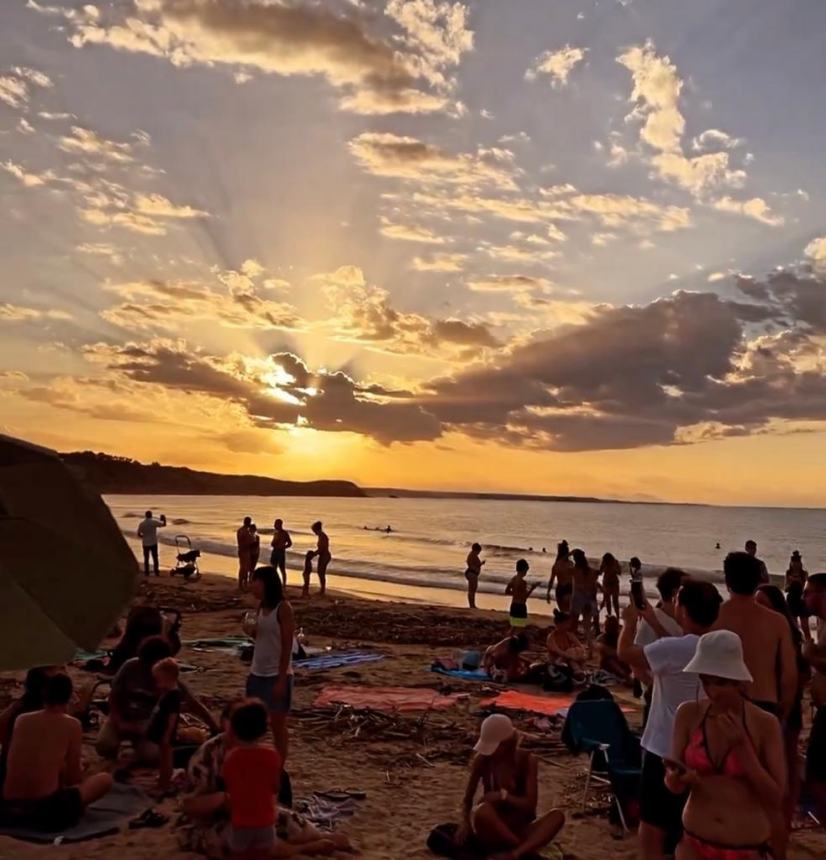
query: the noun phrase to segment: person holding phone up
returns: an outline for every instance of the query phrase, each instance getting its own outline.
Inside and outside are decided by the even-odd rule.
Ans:
[[[676,615],[684,635],[671,636],[660,622],[652,607],[646,603],[640,611],[633,601],[623,611],[623,627],[618,646],[618,656],[635,670],[650,675],[653,683],[651,709],[641,741],[643,756],[640,798],[639,855],[642,860],[659,860],[672,853],[682,837],[682,814],[686,796],[669,792],[665,786],[666,771],[664,761],[670,754],[677,710],[683,702],[694,701],[702,694],[699,676],[683,672],[686,666],[693,658],[700,638],[716,621],[722,598],[714,586],[707,582],[685,580],[678,594]],[[643,647],[633,644],[640,618],[644,619],[661,638]]]

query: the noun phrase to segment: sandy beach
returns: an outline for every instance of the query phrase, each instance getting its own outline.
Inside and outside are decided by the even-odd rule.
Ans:
[[[290,589],[298,621],[312,647],[367,648],[382,652],[386,659],[364,665],[297,674],[289,766],[296,798],[316,790],[349,789],[364,791],[367,797],[344,827],[364,857],[376,860],[431,857],[424,843],[432,826],[456,819],[471,749],[480,720],[479,703],[502,689],[488,683],[454,681],[427,671],[434,657],[449,656],[456,648],[488,645],[507,630],[503,613],[431,607],[415,604],[370,601],[336,592],[306,600]],[[558,844],[566,858],[635,858],[635,837],[624,837],[608,820],[608,795],[594,790],[585,811],[579,809],[585,774],[585,758],[571,757],[559,740],[559,724],[550,730],[537,728],[534,714],[514,713],[514,720],[526,734],[525,743],[540,756],[540,808],[562,807],[568,819]],[[137,599],[184,612],[183,640],[239,634],[242,614],[253,605],[250,597],[239,597],[230,579],[208,575],[195,585],[165,578],[142,580]],[[455,707],[438,712],[368,717],[312,707],[317,695],[328,684],[425,688],[467,694]],[[162,829],[130,832],[76,845],[39,847],[0,837],[0,859],[33,858],[120,860],[198,856],[181,852],[171,823]],[[179,659],[198,667],[185,678],[214,711],[241,693],[248,668],[235,656],[184,648]],[[826,833],[806,829],[794,832],[790,860],[826,858]],[[0,677],[0,704],[18,694],[21,675]],[[626,690],[615,690],[618,700],[634,709],[628,718],[632,726],[639,725],[639,706]],[[88,734],[85,759],[92,768],[98,764]],[[178,803],[173,798],[159,807],[174,820]],[[538,626],[527,628],[535,645],[545,636]],[[72,670],[77,683],[89,682],[89,673]],[[544,856],[561,856],[552,849]]]

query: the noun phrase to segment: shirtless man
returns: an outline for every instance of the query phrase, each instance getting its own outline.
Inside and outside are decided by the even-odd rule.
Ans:
[[[574,566],[570,558],[570,550],[567,541],[563,540],[558,544],[557,555],[548,584],[546,598],[546,602],[550,603],[552,589],[556,581],[555,599],[559,610],[563,612],[570,612],[573,589]]]
[[[747,688],[747,694],[751,701],[783,720],[787,718],[793,707],[797,690],[797,671],[796,658],[788,623],[783,616],[755,602],[754,596],[762,576],[758,559],[746,552],[732,552],[725,558],[724,565],[725,580],[730,596],[721,607],[715,629],[726,629],[737,633],[742,641],[745,661],[754,680]]]
[[[7,773],[3,789],[4,810],[6,815],[26,825],[47,833],[61,832],[77,824],[87,806],[106,795],[113,785],[112,776],[104,773],[82,779],[81,755],[82,751],[82,729],[80,721],[66,713],[73,694],[72,682],[66,675],[58,674],[48,678],[45,686],[44,709],[19,716],[15,724],[10,745]]]
[[[806,782],[817,808],[817,814],[821,822],[826,821],[826,573],[818,573],[809,577],[804,595],[804,599],[807,610],[819,620],[817,643],[807,643],[802,652],[814,671],[811,688],[811,697],[816,713],[812,724],[806,760]]]
[[[317,564],[317,572],[320,583],[320,595],[326,594],[326,571],[331,559],[331,555],[329,547],[329,539],[327,535],[323,530],[323,525],[321,521],[317,521],[311,527],[313,532],[317,537],[317,548],[313,555],[318,559]]]
[[[274,521],[274,531],[271,544],[272,548],[271,561],[271,565],[278,571],[280,570],[285,588],[287,584],[286,563],[286,552],[292,545],[292,540],[288,531],[283,528],[283,520],[279,518]]]
[[[242,525],[236,532],[239,563],[239,571],[238,576],[239,590],[244,590],[249,584],[250,577],[252,570],[252,560],[253,546],[255,539],[252,530],[252,518],[248,516],[244,518]]]
[[[766,584],[770,583],[770,577],[766,565],[763,560],[757,557],[757,543],[753,540],[747,540],[744,546],[745,552],[756,560],[760,569],[760,584]]]
[[[511,596],[512,600],[509,613],[512,633],[516,633],[518,629],[527,625],[527,600],[538,585],[538,582],[528,585],[526,578],[529,568],[528,562],[524,559],[519,559],[516,564],[516,574],[507,585],[504,593]]]

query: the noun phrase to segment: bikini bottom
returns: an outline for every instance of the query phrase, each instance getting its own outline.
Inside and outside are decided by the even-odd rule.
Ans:
[[[701,860],[760,860],[760,858],[769,858],[774,857],[768,842],[757,845],[732,846],[710,841],[685,831],[684,838],[691,846],[694,851]]]

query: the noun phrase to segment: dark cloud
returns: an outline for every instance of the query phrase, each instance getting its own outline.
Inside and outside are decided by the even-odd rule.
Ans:
[[[807,268],[800,271],[782,270],[773,273],[763,282],[743,276],[737,277],[737,286],[745,294],[751,298],[774,306],[792,322],[797,322],[818,331],[826,331],[826,273],[819,275]]]
[[[600,308],[584,323],[535,336],[531,342],[512,349],[493,366],[476,368],[432,382],[423,403],[447,425],[514,443],[564,450],[625,448],[747,433],[763,429],[773,420],[826,420],[826,379],[821,372],[825,352],[816,335],[825,331],[826,285],[812,276],[778,272],[762,283],[747,281],[744,291],[755,303],[727,301],[712,293],[679,293],[641,307]],[[784,316],[794,318],[798,328],[785,332],[779,325]],[[749,332],[759,322],[769,333]]]
[[[437,378],[418,391],[391,390],[376,384],[360,385],[349,372],[314,372],[293,354],[280,353],[255,366],[245,359],[224,359],[191,352],[182,343],[165,341],[107,349],[109,367],[136,381],[201,392],[237,402],[260,427],[300,422],[318,430],[358,432],[384,442],[434,440],[450,430],[507,444],[568,451],[682,444],[714,438],[789,429],[784,421],[813,422],[826,420],[826,314],[826,282],[807,270],[774,273],[762,281],[741,278],[736,284],[749,301],[734,301],[712,293],[681,292],[638,307],[597,307],[585,321],[534,335],[530,340],[496,350],[486,327],[454,319],[431,322],[426,335],[461,346],[469,357],[486,357],[450,375]]]
[[[255,424],[262,427],[300,423],[317,430],[359,432],[385,444],[438,438],[442,430],[439,421],[421,406],[401,398],[402,392],[387,391],[376,386],[361,387],[344,372],[311,372],[300,359],[289,353],[274,354],[264,363],[250,367],[239,360],[220,359],[190,349],[183,342],[156,341],[145,344],[95,345],[87,350],[92,359],[133,381],[207,395],[234,402],[243,407]]]

